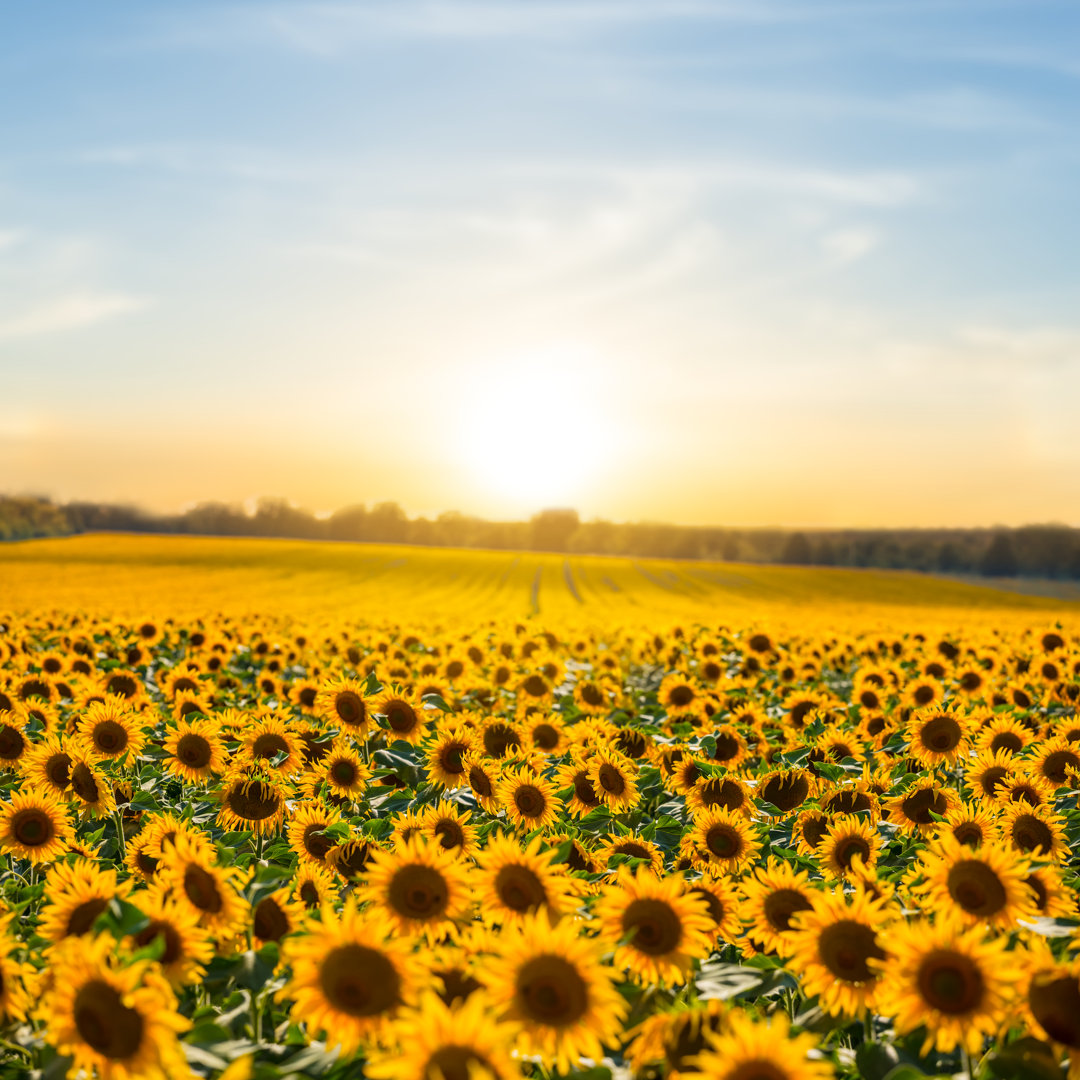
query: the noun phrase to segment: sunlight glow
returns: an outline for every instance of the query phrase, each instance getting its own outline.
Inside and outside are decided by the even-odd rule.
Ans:
[[[462,418],[457,442],[461,463],[484,493],[505,501],[507,510],[573,505],[614,459],[614,434],[610,417],[606,414],[599,371],[591,351],[577,345],[556,345],[506,357],[480,370],[468,381],[458,415]]]

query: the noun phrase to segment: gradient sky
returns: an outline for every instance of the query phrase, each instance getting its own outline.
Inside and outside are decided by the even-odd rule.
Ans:
[[[392,498],[414,513],[460,510],[500,518],[568,504],[587,516],[724,524],[919,525],[1080,521],[1080,8],[1074,3],[620,0],[157,4],[153,2],[9,4],[0,18],[0,491],[131,501],[170,511],[200,500],[282,495],[315,510]]]

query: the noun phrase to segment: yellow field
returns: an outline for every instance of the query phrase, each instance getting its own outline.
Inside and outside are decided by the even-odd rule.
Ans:
[[[538,614],[542,622],[578,625],[647,624],[657,619],[713,621],[759,619],[782,624],[810,613],[827,614],[838,626],[866,628],[922,613],[936,624],[965,624],[977,610],[981,621],[1016,623],[1076,617],[1080,604],[1001,591],[907,572],[792,567],[375,545],[252,539],[93,535],[0,546],[0,608],[18,612],[78,608],[119,617],[264,613],[300,619],[341,618],[351,622],[417,621],[447,625]]]

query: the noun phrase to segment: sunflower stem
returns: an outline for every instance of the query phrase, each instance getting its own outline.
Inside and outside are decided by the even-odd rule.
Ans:
[[[122,812],[119,808],[114,813],[114,818],[118,842],[118,846],[121,862],[126,861],[126,847],[123,827]]]
[[[252,1030],[254,1044],[261,1045],[261,1009],[259,1003],[259,995],[253,991],[251,995]]]
[[[962,1046],[962,1057],[964,1065],[964,1070],[970,1080],[975,1080],[975,1073],[972,1062],[972,1058],[970,1053],[966,1046]]]
[[[256,861],[260,863],[263,859],[264,835],[261,830],[256,833]]]

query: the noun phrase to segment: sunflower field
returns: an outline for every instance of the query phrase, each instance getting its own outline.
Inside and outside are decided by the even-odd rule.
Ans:
[[[1080,611],[1067,604],[908,575],[253,541],[88,537],[8,546],[0,555],[0,1069],[2,1077],[448,1080],[690,1078],[733,1080],[916,1080],[923,1076],[1026,1080],[1080,1078]]]

